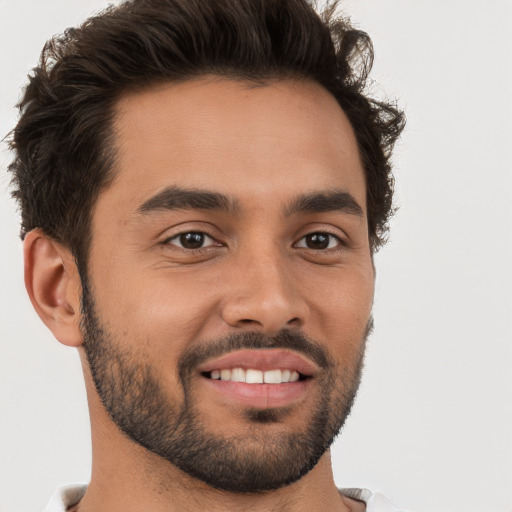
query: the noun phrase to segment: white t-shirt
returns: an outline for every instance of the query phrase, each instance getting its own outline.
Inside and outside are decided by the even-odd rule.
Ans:
[[[362,501],[366,504],[366,512],[407,512],[407,511],[395,508],[381,493],[373,493],[367,489],[340,489],[340,493],[350,498]],[[70,507],[76,504],[83,496],[88,485],[68,485],[58,488],[44,512],[64,512]]]

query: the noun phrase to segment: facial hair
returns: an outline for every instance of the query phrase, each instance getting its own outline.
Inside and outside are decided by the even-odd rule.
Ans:
[[[94,300],[86,279],[82,279],[82,320],[81,327],[85,350],[93,381],[100,399],[113,422],[129,439],[164,459],[182,471],[214,488],[234,493],[259,493],[277,489],[297,481],[313,468],[335,439],[349,414],[360,382],[366,337],[371,329],[370,320],[353,363],[342,367],[336,365],[324,347],[296,331],[286,330],[273,337],[268,337],[256,332],[246,332],[197,344],[183,352],[178,362],[177,370],[183,394],[181,403],[171,401],[162,387],[154,367],[139,353],[128,350],[122,340],[112,334],[100,320],[95,310]],[[201,417],[200,407],[195,403],[192,382],[194,371],[199,364],[210,358],[241,349],[266,349],[271,348],[292,349],[313,360],[322,369],[316,383],[320,388],[313,406],[304,411],[304,425],[301,430],[290,432],[269,432],[263,424],[285,422],[290,411],[286,408],[245,410],[246,432],[228,437],[213,433]]]

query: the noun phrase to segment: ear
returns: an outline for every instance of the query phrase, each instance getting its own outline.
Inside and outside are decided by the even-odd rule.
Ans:
[[[82,344],[82,337],[80,331],[80,306],[81,288],[78,270],[71,252],[61,244],[50,238],[37,228],[27,234],[24,241],[25,281],[25,285],[31,301],[36,311],[45,324],[59,341],[65,345],[76,347]]]

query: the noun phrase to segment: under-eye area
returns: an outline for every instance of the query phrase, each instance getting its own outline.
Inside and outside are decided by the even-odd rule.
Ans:
[[[285,369],[273,369],[264,371],[256,369],[232,368],[228,369],[217,369],[210,372],[203,372],[202,375],[208,379],[224,381],[238,382],[252,384],[277,384],[292,383],[306,380],[311,378],[295,370]]]

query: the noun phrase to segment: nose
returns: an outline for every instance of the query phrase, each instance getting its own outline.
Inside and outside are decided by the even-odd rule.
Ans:
[[[243,260],[231,267],[231,278],[226,289],[226,297],[222,306],[222,319],[229,325],[233,327],[259,331],[268,335],[273,335],[285,328],[296,328],[304,326],[308,318],[309,311],[307,303],[299,290],[299,284],[290,267],[278,254],[272,254],[265,256],[260,253],[251,258]]]

